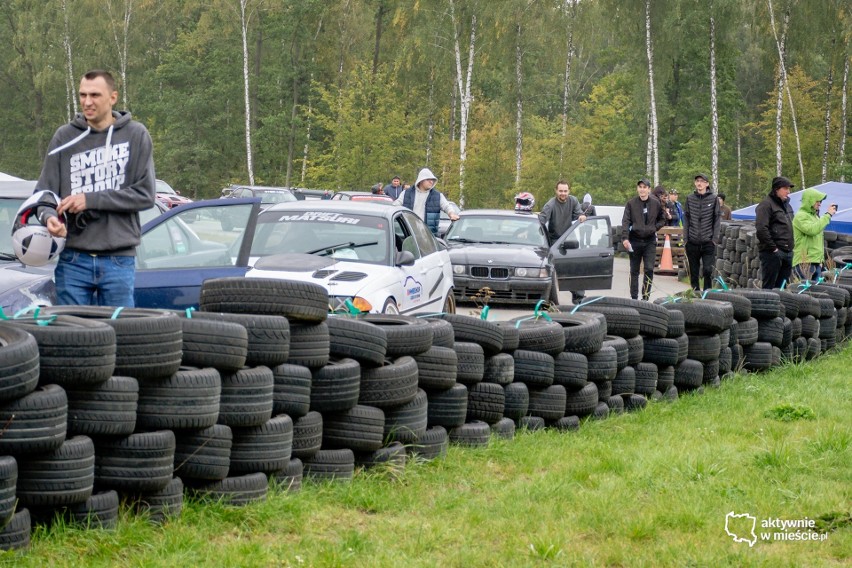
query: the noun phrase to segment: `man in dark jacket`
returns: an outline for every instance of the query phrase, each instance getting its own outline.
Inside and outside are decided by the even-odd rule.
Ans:
[[[792,270],[792,262],[794,245],[793,222],[794,214],[788,198],[790,191],[794,186],[788,178],[778,176],[773,179],[770,193],[757,206],[755,223],[762,277],[762,288],[767,289],[778,288],[789,281]]]
[[[687,197],[684,208],[683,229],[685,244],[685,251],[689,268],[691,285],[694,290],[699,291],[699,268],[703,279],[703,289],[706,290],[712,287],[712,278],[716,257],[716,245],[719,241],[721,222],[721,210],[718,201],[711,188],[706,174],[700,173],[694,177],[695,191]]]
[[[662,204],[659,199],[650,197],[651,185],[649,180],[642,178],[637,185],[637,196],[630,199],[626,204],[621,225],[622,229],[622,243],[624,247],[630,254],[630,290],[631,298],[638,299],[638,283],[640,262],[644,264],[644,274],[642,296],[642,300],[649,300],[656,254],[656,232],[665,225],[665,217]]]

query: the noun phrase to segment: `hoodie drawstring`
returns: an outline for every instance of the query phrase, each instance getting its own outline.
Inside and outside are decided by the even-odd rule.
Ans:
[[[78,136],[70,141],[54,149],[48,153],[48,156],[51,156],[75,144],[81,140],[88,135],[91,131],[91,127],[86,127],[88,128]]]

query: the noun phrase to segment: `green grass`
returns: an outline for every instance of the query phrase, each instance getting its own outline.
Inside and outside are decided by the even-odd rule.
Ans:
[[[518,433],[512,441],[493,440],[487,449],[451,448],[445,460],[408,465],[402,471],[359,472],[351,484],[306,485],[296,496],[274,491],[267,502],[239,509],[216,504],[186,503],[182,517],[158,528],[124,509],[116,531],[85,531],[68,527],[38,528],[29,553],[0,555],[0,564],[12,566],[205,566],[601,566],[845,566],[852,552],[852,449],[852,408],[849,386],[852,346],[803,365],[781,367],[760,375],[738,375],[702,395],[688,395],[673,403],[654,403],[642,412],[583,423],[578,433]],[[825,541],[735,543],[725,532],[725,515],[731,511],[763,518],[814,519],[820,532],[829,531]]]

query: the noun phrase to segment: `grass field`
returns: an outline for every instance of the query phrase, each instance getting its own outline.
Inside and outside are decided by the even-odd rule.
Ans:
[[[305,485],[295,496],[273,490],[268,501],[240,509],[214,504],[186,503],[182,517],[159,528],[124,510],[117,531],[87,531],[65,527],[38,528],[29,553],[0,555],[0,564],[12,566],[365,566],[848,566],[852,549],[852,399],[849,386],[852,346],[804,365],[782,367],[757,375],[738,375],[702,395],[688,395],[673,403],[654,403],[642,412],[583,423],[578,433],[519,432],[511,442],[493,439],[488,449],[451,448],[445,460],[410,464],[400,471],[358,472],[352,484]],[[799,520],[812,519],[821,541],[780,541],[781,528],[760,528],[765,519]],[[727,513],[754,515],[756,543],[736,542],[725,531]],[[731,519],[730,530],[741,536],[751,536],[745,519]]]

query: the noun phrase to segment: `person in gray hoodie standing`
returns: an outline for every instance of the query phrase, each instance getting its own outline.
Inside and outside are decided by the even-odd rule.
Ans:
[[[104,70],[91,70],[81,78],[79,94],[82,111],[68,124],[57,129],[51,141],[37,186],[38,190],[50,189],[62,198],[56,213],[67,215],[67,228],[55,215],[46,220],[47,229],[54,235],[66,237],[66,246],[60,255],[55,274],[58,304],[71,305],[100,305],[134,307],[135,253],[141,238],[139,212],[153,206],[155,201],[155,175],[151,139],[146,127],[132,119],[129,111],[113,111],[118,95],[112,75]]]
[[[570,186],[567,181],[559,180],[555,188],[555,196],[546,203],[539,214],[539,221],[548,238],[549,246],[553,245],[572,225],[576,221],[584,222],[586,217],[576,197],[570,195]],[[573,290],[572,295],[572,300],[575,305],[581,302],[585,295],[585,290]]]
[[[683,212],[683,232],[685,243],[685,251],[689,268],[691,286],[695,291],[699,291],[699,267],[703,278],[703,289],[706,290],[712,287],[712,280],[716,257],[716,245],[719,241],[721,222],[721,211],[719,203],[711,188],[706,174],[700,173],[694,177],[695,191],[687,197]]]

